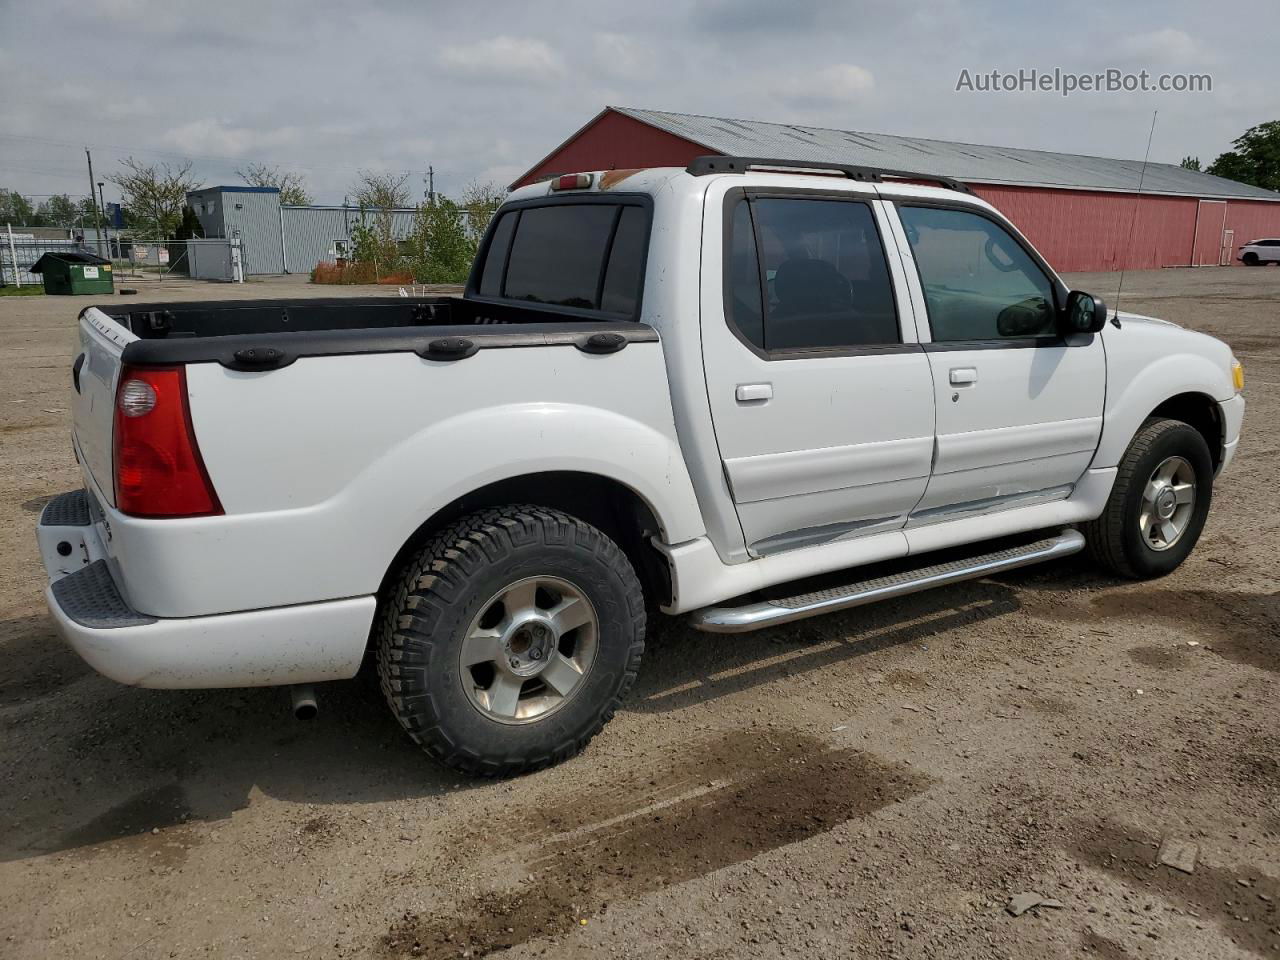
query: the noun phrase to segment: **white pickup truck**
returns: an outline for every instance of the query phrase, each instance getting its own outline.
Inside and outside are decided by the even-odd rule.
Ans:
[[[299,713],[314,707],[307,684],[353,677],[369,656],[399,722],[431,756],[469,773],[507,776],[572,756],[609,720],[639,670],[648,615],[683,615],[702,631],[747,631],[1070,554],[1086,547],[1114,574],[1144,579],[1173,571],[1194,546],[1207,516],[1214,478],[1234,457],[1243,414],[1243,372],[1225,343],[1154,319],[1107,312],[1100,299],[1070,290],[1001,213],[945,178],[845,167],[802,169],[786,162],[708,156],[683,169],[620,170],[563,176],[516,191],[491,223],[463,297],[99,305],[83,311],[73,369],[74,443],[84,488],[53,499],[38,521],[49,607],[63,636],[98,671],[125,684],[166,688],[295,685]]]

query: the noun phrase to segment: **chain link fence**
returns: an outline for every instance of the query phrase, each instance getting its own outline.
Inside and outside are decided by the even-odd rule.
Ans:
[[[97,243],[68,240],[9,240],[0,233],[0,282],[21,286],[42,284],[41,275],[31,273],[30,268],[46,253],[75,252],[106,256],[110,260],[117,283],[163,282],[167,279],[195,279],[243,282],[240,241],[236,239],[196,239],[176,241],[111,238],[99,247]]]

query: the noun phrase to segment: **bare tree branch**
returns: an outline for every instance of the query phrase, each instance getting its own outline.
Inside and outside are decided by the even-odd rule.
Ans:
[[[297,206],[309,205],[313,200],[306,188],[304,179],[300,174],[290,171],[285,171],[276,166],[258,163],[249,163],[242,169],[237,169],[235,173],[251,186],[266,187],[274,187],[280,190],[280,201],[282,205]]]
[[[186,194],[200,184],[191,174],[191,162],[187,161],[177,166],[166,163],[150,165],[129,157],[121,161],[124,171],[107,177],[121,188],[134,225],[143,233],[155,239],[170,239],[182,221],[182,210],[186,203]]]

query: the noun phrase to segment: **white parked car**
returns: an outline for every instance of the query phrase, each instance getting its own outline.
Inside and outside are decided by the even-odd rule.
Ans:
[[[1267,263],[1280,263],[1280,239],[1274,238],[1263,238],[1254,240],[1240,247],[1238,259],[1245,264],[1251,266],[1265,265]]]
[[[306,684],[352,677],[371,653],[394,715],[431,756],[470,773],[501,776],[537,768],[574,755],[610,719],[639,670],[648,616],[683,615],[703,631],[747,631],[1070,554],[1086,547],[1107,570],[1134,579],[1168,574],[1190,553],[1206,520],[1215,477],[1234,457],[1243,413],[1243,372],[1225,343],[1162,321],[1122,314],[1110,326],[1101,300],[1068,288],[1004,216],[956,183],[918,175],[715,157],[682,168],[571,174],[516,191],[489,227],[464,297],[103,305],[82,312],[74,369],[74,443],[84,487],[51,501],[38,521],[50,610],[65,638],[95,669],[123,683],[160,688],[296,685],[300,710],[314,705]]]

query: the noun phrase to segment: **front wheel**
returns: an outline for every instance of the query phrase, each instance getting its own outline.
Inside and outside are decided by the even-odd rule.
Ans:
[[[1244,264],[1248,266],[1256,266],[1260,265],[1260,260],[1257,254],[1252,252],[1245,253],[1241,259]]]
[[[406,564],[392,592],[384,597],[376,640],[380,681],[386,699],[405,730],[431,757],[466,773],[484,776],[508,776],[545,767],[576,754],[609,721],[636,675],[644,647],[645,616],[642,590],[630,562],[613,541],[589,524],[558,511],[519,504],[480,511],[445,528]]]
[[[1208,447],[1201,433],[1184,422],[1164,419],[1147,420],[1133,440],[1120,463],[1115,483],[1102,516],[1087,524],[1084,530],[1091,554],[1097,562],[1115,574],[1134,579],[1146,579],[1166,575],[1178,567],[1194,548],[1206,520],[1212,496],[1213,467]]]

